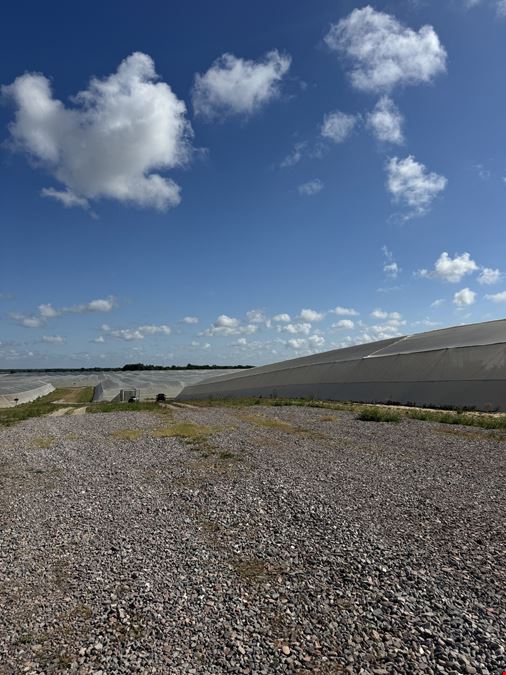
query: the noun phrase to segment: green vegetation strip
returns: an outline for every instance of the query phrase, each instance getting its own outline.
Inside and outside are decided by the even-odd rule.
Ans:
[[[320,400],[277,398],[259,398],[225,399],[216,399],[188,401],[191,405],[207,407],[211,406],[241,408],[258,405],[275,407],[288,406],[295,406],[312,407],[340,411],[357,413],[358,418],[367,421],[388,421],[393,422],[405,419],[411,419],[453,425],[459,425],[490,429],[506,430],[506,415],[493,414],[474,412],[464,412],[457,410],[438,410],[404,407],[375,406],[348,402],[318,401]],[[379,412],[371,413],[372,409]]]
[[[170,407],[162,406],[155,402],[151,401],[138,401],[130,403],[120,402],[105,402],[95,403],[88,408],[87,412],[92,413],[130,412],[134,411],[153,411],[162,414],[170,414]]]
[[[85,387],[82,388],[56,389],[52,392],[31,402],[20,404],[14,407],[0,409],[0,426],[10,426],[19,422],[30,418],[48,414],[60,408],[67,407],[74,404],[79,405],[90,401],[93,394],[93,387]]]

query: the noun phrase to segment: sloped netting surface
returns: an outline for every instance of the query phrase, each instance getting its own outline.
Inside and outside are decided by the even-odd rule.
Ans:
[[[337,350],[256,368],[246,372],[210,380],[185,388],[178,398],[239,397],[259,396],[272,397],[309,397],[336,400],[350,400],[368,402],[385,402],[392,401],[421,405],[458,406],[506,410],[506,320],[471,326],[463,326],[406,338],[398,338],[342,350]],[[410,341],[413,346],[420,345],[419,352],[403,346]],[[474,338],[477,344],[469,344]]]

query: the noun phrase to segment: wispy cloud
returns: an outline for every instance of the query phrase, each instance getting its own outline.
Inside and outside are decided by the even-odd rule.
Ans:
[[[391,158],[387,164],[387,187],[394,201],[408,208],[405,219],[425,214],[429,209],[433,201],[445,188],[447,184],[446,178],[434,172],[429,172],[423,164],[416,161],[412,155],[403,159]]]

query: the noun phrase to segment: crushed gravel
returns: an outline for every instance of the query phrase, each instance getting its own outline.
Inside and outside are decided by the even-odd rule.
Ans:
[[[300,407],[280,408],[256,406],[248,408],[183,408],[172,411],[172,420],[211,427],[209,436],[198,435],[192,440],[153,433],[170,422],[151,413],[119,413],[37,418],[0,431],[0,673],[241,673],[449,673],[500,673],[506,669],[505,532],[504,524],[506,434],[406,420],[398,424],[360,422],[352,414]]]

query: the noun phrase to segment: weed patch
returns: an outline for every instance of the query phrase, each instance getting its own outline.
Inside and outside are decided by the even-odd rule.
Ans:
[[[60,408],[68,406],[66,403],[57,403],[64,395],[66,390],[62,389],[57,389],[52,392],[31,402],[22,404],[9,408],[0,409],[0,426],[11,426],[21,421],[51,413]]]
[[[291,424],[285,421],[280,420],[276,418],[269,418],[258,415],[245,415],[241,418],[250,423],[264,428],[277,430],[292,433],[300,431]]]
[[[43,449],[49,448],[53,446],[57,443],[57,439],[53,436],[38,436],[33,439],[33,444],[37,447]]]
[[[373,407],[365,408],[356,416],[358,420],[370,422],[377,422],[396,423],[401,421],[401,414],[391,411]]]

